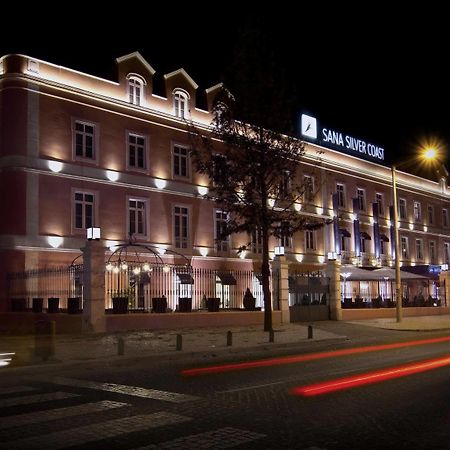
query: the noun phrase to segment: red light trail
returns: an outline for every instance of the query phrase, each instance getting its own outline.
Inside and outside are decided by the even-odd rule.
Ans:
[[[361,347],[339,350],[314,353],[258,360],[229,364],[216,365],[212,366],[188,369],[181,370],[181,375],[186,376],[195,376],[228,372],[242,370],[303,362],[348,355],[355,354],[401,348],[412,346],[431,344],[450,341],[450,336],[445,337],[404,342]]]
[[[432,370],[449,365],[450,365],[450,355],[442,358],[427,360],[394,367],[387,369],[379,370],[319,383],[298,387],[291,390],[291,394],[303,396],[314,396],[351,388],[363,385],[381,382],[387,380],[407,376],[414,374]]]

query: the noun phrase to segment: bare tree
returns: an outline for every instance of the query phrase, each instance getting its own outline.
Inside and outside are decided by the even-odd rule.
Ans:
[[[235,102],[233,97],[225,88],[217,96],[213,106],[213,121],[210,133],[205,133],[190,123],[190,134],[192,138],[192,158],[198,172],[208,175],[211,181],[211,187],[208,195],[220,208],[228,213],[226,225],[221,231],[221,238],[237,233],[246,233],[253,238],[251,242],[238,250],[247,250],[257,240],[262,243],[262,282],[264,298],[264,331],[272,331],[272,303],[269,285],[270,276],[269,255],[269,239],[271,235],[281,238],[291,236],[298,230],[312,230],[324,226],[324,221],[299,213],[294,206],[302,202],[307,201],[314,195],[312,185],[308,182],[308,178],[300,178],[299,170],[303,160],[305,151],[303,142],[294,137],[270,130],[260,125],[253,125],[234,118]]]

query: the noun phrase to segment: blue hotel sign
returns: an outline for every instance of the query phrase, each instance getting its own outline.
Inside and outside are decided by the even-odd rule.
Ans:
[[[318,127],[318,123],[316,118],[302,113],[301,118],[301,136],[311,141],[323,146],[349,154],[376,162],[384,162],[384,148],[363,140],[355,138],[351,136],[329,128],[324,128]]]

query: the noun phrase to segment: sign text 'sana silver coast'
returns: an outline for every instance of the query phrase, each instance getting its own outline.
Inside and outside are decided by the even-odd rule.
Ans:
[[[302,113],[301,118],[301,135],[309,140],[315,141],[320,145],[367,159],[378,161],[384,161],[384,148],[376,145],[329,128],[322,128],[318,127],[317,120],[316,118]]]

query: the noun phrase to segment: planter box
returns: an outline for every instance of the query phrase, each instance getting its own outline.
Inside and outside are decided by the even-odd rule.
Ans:
[[[32,311],[35,313],[41,313],[43,308],[43,298],[33,298],[32,303]]]
[[[207,304],[207,308],[209,312],[218,312],[219,310],[220,302],[220,298],[208,298],[206,304]]]
[[[155,298],[152,298],[152,311],[156,313],[165,313],[167,308],[167,299],[164,297],[159,297]]]
[[[26,310],[26,299],[24,298],[14,298],[16,299],[11,299],[11,311],[16,312],[25,312]]]
[[[116,314],[126,314],[128,311],[128,297],[116,297],[112,299],[113,305],[113,313]]]
[[[179,298],[179,302],[178,309],[179,312],[191,312],[192,310],[192,298]]]
[[[48,305],[47,312],[50,313],[59,313],[59,298],[48,298]]]
[[[80,303],[81,305],[80,298],[78,297],[74,297],[72,298],[68,298],[68,302],[67,309],[68,314],[76,314],[81,313]]]

